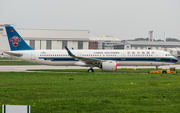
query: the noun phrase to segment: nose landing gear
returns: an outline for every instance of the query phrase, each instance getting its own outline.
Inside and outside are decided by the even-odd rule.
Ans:
[[[158,66],[156,66],[156,70],[158,70]]]

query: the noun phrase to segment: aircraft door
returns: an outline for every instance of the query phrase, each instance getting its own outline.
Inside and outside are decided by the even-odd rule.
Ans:
[[[125,55],[126,55],[125,52],[122,52],[121,55],[121,60],[126,60]]]
[[[32,51],[30,56],[31,58],[31,60],[35,60],[35,51]]]
[[[161,52],[157,52],[156,55],[156,60],[161,60]]]
[[[82,53],[79,52],[77,55],[78,56],[82,56]]]

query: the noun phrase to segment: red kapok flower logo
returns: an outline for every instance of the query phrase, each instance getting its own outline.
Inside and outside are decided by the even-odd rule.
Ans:
[[[13,46],[17,47],[19,42],[22,40],[16,36],[13,37],[9,40],[12,41],[13,45]]]

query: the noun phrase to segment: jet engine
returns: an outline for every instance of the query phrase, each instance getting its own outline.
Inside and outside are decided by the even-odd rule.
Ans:
[[[103,70],[101,71],[117,71],[117,61],[105,61],[107,62],[102,62],[101,66],[99,67]]]

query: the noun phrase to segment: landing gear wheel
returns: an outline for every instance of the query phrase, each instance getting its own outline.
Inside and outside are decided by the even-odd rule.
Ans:
[[[93,69],[89,69],[88,72],[90,73],[95,71]]]
[[[164,73],[168,73],[165,71],[161,72]]]

